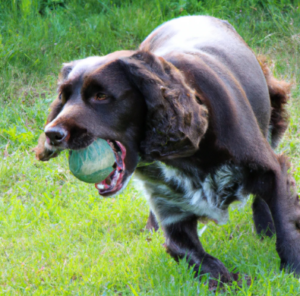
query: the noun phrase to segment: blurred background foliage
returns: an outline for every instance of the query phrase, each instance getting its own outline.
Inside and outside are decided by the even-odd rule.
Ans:
[[[106,0],[8,0],[2,0],[0,6],[0,70],[6,75],[11,75],[12,67],[18,67],[18,71],[46,73],[57,70],[61,62],[91,55],[100,55],[123,48],[135,48],[156,26],[169,19],[187,14],[207,14],[229,20],[242,35],[251,47],[256,46],[269,34],[284,35],[294,34],[294,27],[300,27],[299,11],[295,0],[239,0],[235,1],[219,0],[180,0],[176,1],[158,0],[118,0],[114,1]]]

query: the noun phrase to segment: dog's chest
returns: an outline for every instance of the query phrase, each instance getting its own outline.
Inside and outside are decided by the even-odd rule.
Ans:
[[[187,173],[159,162],[148,167],[137,170],[136,177],[137,182],[144,190],[147,199],[152,210],[160,221],[164,225],[178,222],[190,216],[194,215],[198,216],[200,220],[210,219],[220,224],[226,223],[228,219],[228,206],[234,201],[246,202],[248,196],[244,193],[243,186],[243,177],[241,169],[232,165],[223,165],[213,173],[202,175],[197,171]]]

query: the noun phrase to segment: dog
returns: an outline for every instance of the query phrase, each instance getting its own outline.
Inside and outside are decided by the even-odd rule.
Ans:
[[[251,193],[254,197],[252,208],[255,227],[258,234],[269,236],[276,234],[276,248],[281,260],[281,268],[300,275],[300,207],[294,179],[289,172],[288,160],[282,155],[276,155],[274,151],[289,124],[286,110],[290,89],[289,83],[275,79],[269,69],[265,60],[256,56],[232,26],[226,21],[207,16],[187,16],[171,20],[156,28],[141,44],[138,50],[130,51],[118,51],[105,56],[91,57],[64,64],[60,74],[57,97],[52,104],[45,129],[35,150],[37,159],[44,161],[56,156],[63,149],[79,149],[87,147],[98,137],[107,140],[113,149],[117,160],[113,172],[103,181],[95,185],[101,195],[105,197],[116,195],[126,186],[133,173],[143,188],[151,210],[147,225],[148,229],[157,229],[160,224],[165,236],[167,252],[177,261],[184,257],[197,276],[210,273],[210,278],[225,283],[232,281],[232,275],[221,261],[207,253],[202,247],[197,234],[197,222],[210,220],[222,225],[228,218],[228,206],[235,201],[245,202]]]

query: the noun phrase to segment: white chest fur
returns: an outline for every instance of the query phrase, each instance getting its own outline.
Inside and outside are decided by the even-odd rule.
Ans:
[[[155,164],[158,172],[156,178],[152,177],[148,178],[147,174],[136,174],[136,184],[142,187],[152,210],[163,225],[175,223],[193,215],[198,216],[200,220],[210,219],[219,224],[223,224],[227,222],[228,218],[228,206],[233,201],[237,201],[246,202],[248,196],[244,193],[242,181],[243,177],[241,170],[238,167],[230,165],[225,165],[221,167],[213,173],[207,175],[203,178],[196,176],[188,176],[179,169],[173,168],[159,162]]]

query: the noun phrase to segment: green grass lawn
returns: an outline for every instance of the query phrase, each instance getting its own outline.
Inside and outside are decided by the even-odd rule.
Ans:
[[[295,180],[300,184],[300,94],[297,83],[300,78],[298,55],[300,44],[300,8],[295,1],[255,0],[237,1],[207,0],[199,1],[135,0],[117,1],[102,0],[29,0],[11,1],[5,0],[0,3],[0,213],[0,295],[176,295],[215,295],[209,291],[204,279],[200,282],[194,279],[185,262],[177,264],[165,253],[163,232],[151,233],[144,231],[148,213],[148,207],[141,194],[130,184],[122,195],[112,199],[101,199],[93,186],[78,181],[69,173],[66,153],[48,163],[37,162],[31,152],[44,125],[49,105],[55,95],[57,75],[63,62],[94,55],[102,55],[120,49],[134,49],[158,24],[177,16],[191,14],[207,14],[229,20],[255,52],[267,55],[275,76],[294,83],[290,108],[290,126],[278,150],[287,154],[292,159]],[[199,225],[201,240],[206,250],[223,261],[228,268],[249,275],[254,279],[250,287],[233,285],[226,288],[222,295],[300,295],[300,281],[291,275],[279,270],[279,258],[275,249],[275,239],[261,241],[254,232],[249,201],[245,208],[230,210],[230,222],[223,227],[209,223],[203,233],[203,225]]]

